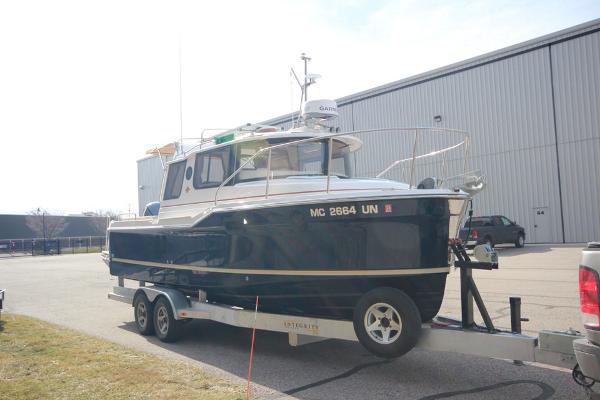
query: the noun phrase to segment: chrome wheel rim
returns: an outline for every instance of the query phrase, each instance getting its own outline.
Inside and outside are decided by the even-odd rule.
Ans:
[[[165,307],[160,305],[157,311],[157,321],[158,329],[161,335],[166,335],[168,331],[169,318],[168,313]]]
[[[143,302],[139,302],[137,305],[136,311],[137,319],[139,326],[143,329],[145,329],[147,322],[147,311],[146,306]]]
[[[518,240],[520,246],[523,246],[524,244],[524,237],[521,235],[519,235]]]
[[[394,342],[400,337],[402,329],[402,324],[400,316],[397,310],[392,306],[386,303],[375,303],[369,307],[365,314],[364,321],[364,327],[370,338],[376,342],[382,344],[390,344]]]

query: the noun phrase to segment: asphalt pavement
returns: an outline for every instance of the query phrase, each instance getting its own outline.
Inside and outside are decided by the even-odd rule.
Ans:
[[[401,358],[391,361],[379,359],[366,351],[358,343],[330,340],[294,348],[289,346],[286,334],[258,331],[256,339],[252,380],[256,383],[255,398],[272,399],[291,397],[302,399],[526,399],[586,399],[584,391],[573,382],[569,371],[537,365],[516,365],[509,361],[416,349]],[[133,320],[133,309],[125,304],[107,299],[107,291],[117,283],[97,254],[0,258],[0,288],[6,288],[6,311],[28,315],[59,324],[136,349],[193,363],[210,372],[242,383],[246,378],[251,330],[228,326],[208,321],[194,321],[186,325],[183,339],[177,343],[165,344],[152,337],[143,337],[136,332]],[[565,330],[569,328],[582,329],[578,308],[578,264],[581,245],[567,246],[527,246],[523,249],[499,248],[501,268],[497,271],[476,271],[475,277],[495,324],[500,327],[510,326],[508,296],[522,296],[523,316],[531,319],[523,325],[524,333],[536,334],[541,329]],[[440,314],[459,317],[458,272],[453,272],[448,281],[446,295]]]

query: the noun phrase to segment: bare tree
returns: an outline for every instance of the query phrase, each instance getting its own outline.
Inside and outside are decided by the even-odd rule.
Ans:
[[[39,208],[28,213],[25,220],[27,227],[39,238],[45,237],[47,239],[51,239],[57,237],[65,230],[68,225],[66,218],[62,216],[52,215],[46,211]]]
[[[108,227],[111,221],[118,219],[118,214],[112,210],[98,210],[93,212],[85,213],[86,215],[90,216],[91,225],[97,232],[101,232],[104,234]]]

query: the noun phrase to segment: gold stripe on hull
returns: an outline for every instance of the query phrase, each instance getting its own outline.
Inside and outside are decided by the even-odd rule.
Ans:
[[[111,261],[122,263],[154,267],[202,272],[255,275],[299,276],[388,276],[411,275],[417,275],[439,273],[448,273],[451,267],[419,268],[395,269],[363,270],[288,270],[266,269],[234,268],[210,267],[204,267],[187,264],[174,264],[153,262],[120,258],[111,258]]]

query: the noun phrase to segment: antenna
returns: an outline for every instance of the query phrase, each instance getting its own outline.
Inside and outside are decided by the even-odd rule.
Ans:
[[[181,31],[179,34],[179,95],[180,117],[180,140],[179,144],[181,153],[183,150],[183,131],[182,108],[182,62],[181,39]]]
[[[289,69],[296,80],[301,90],[300,108],[299,115],[299,119],[302,112],[302,104],[308,100],[307,95],[307,88],[311,85],[315,83],[317,79],[321,78],[321,75],[315,74],[308,74],[308,62],[312,59],[305,54],[307,53],[301,53],[300,59],[304,62],[304,83],[299,79],[293,68]]]
[[[308,83],[308,71],[307,66],[308,68],[308,63],[311,59],[304,53],[302,53],[300,59],[304,61],[304,82],[303,89],[304,101],[307,101],[307,89],[309,84]]]
[[[290,95],[291,99],[292,119],[292,126],[294,127],[296,126],[296,122],[294,121],[293,108],[293,91],[292,87],[291,76],[293,76],[298,84],[301,90],[301,95],[300,104],[302,104],[303,92],[303,90],[302,85],[293,68],[290,68],[290,87],[291,85],[290,91],[291,89]],[[300,118],[300,112],[297,117]]]

